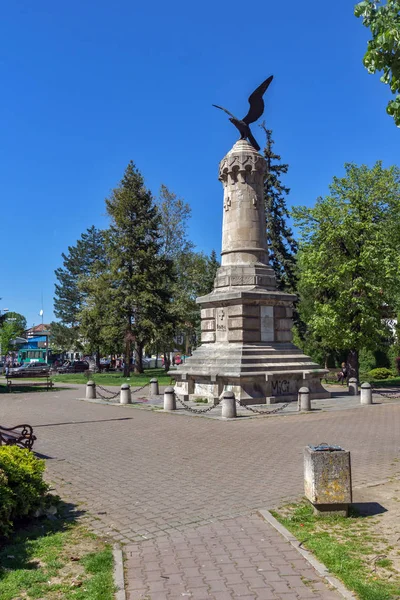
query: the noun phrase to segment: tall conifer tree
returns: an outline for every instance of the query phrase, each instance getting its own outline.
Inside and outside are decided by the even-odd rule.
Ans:
[[[118,311],[121,331],[124,340],[125,352],[125,375],[129,374],[129,365],[133,347],[135,351],[135,372],[142,372],[142,354],[144,345],[152,340],[158,328],[163,327],[169,316],[167,306],[170,301],[170,288],[169,281],[172,276],[172,261],[161,254],[160,231],[160,217],[151,193],[145,186],[143,178],[131,160],[120,183],[106,201],[106,208],[111,220],[110,228],[106,233],[106,248],[109,261],[113,293],[114,309]]]
[[[266,134],[266,144],[264,150],[264,156],[267,162],[267,169],[264,181],[264,192],[266,215],[266,222],[270,264],[274,271],[276,276],[278,289],[293,293],[295,293],[297,285],[295,267],[296,263],[295,258],[297,250],[297,243],[293,237],[293,233],[287,222],[289,215],[285,197],[289,194],[290,190],[281,181],[281,176],[288,172],[289,165],[281,163],[281,156],[275,153],[273,149],[274,143],[271,130],[267,129],[264,122],[261,126]]]

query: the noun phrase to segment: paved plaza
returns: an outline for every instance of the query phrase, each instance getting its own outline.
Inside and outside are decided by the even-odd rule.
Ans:
[[[223,600],[227,598],[286,600],[333,600],[340,597],[336,591],[329,590],[309,564],[256,512],[302,496],[303,476],[302,449],[309,443],[327,442],[341,445],[352,452],[353,485],[362,486],[400,475],[399,455],[400,404],[386,404],[273,418],[240,419],[229,421],[193,417],[131,407],[89,403],[78,399],[83,395],[83,386],[71,386],[65,390],[22,394],[5,394],[0,397],[1,423],[12,425],[24,421],[33,425],[38,439],[34,449],[47,458],[47,476],[63,499],[72,502],[86,513],[90,525],[97,533],[109,535],[125,545],[128,599],[153,600],[183,598]]]

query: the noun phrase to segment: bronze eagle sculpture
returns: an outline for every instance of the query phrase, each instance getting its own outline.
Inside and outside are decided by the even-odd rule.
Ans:
[[[238,119],[224,107],[213,104],[213,106],[222,110],[232,117],[229,119],[240,132],[240,139],[248,139],[252,146],[259,152],[260,147],[252,134],[249,125],[259,119],[262,115],[264,111],[264,103],[263,96],[274,77],[271,75],[250,95],[248,99],[250,106],[248,113],[243,119]]]

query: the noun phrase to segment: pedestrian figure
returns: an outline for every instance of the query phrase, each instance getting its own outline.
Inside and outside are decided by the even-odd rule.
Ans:
[[[347,379],[348,372],[347,365],[345,362],[342,362],[341,366],[341,370],[338,374],[337,372],[337,381],[343,385],[344,383]]]

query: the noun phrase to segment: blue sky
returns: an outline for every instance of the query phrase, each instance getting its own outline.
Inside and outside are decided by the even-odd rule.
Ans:
[[[333,175],[341,175],[345,161],[371,164],[381,158],[387,166],[399,160],[400,133],[384,110],[390,94],[377,76],[369,76],[361,63],[369,33],[353,15],[353,1],[343,0],[332,2],[287,0],[283,2],[244,1],[152,2],[73,0],[62,3],[46,0],[17,0],[3,4],[0,28],[0,61],[2,92],[0,96],[1,134],[0,161],[2,276],[0,307],[23,313],[31,324],[40,322],[41,294],[44,298],[45,323],[53,319],[54,269],[61,264],[61,255],[90,225],[106,226],[104,199],[120,179],[130,158],[144,175],[148,187],[157,195],[161,182],[189,202],[192,208],[190,235],[200,251],[221,250],[222,189],[217,179],[218,162],[236,141],[236,131],[225,115],[210,104],[221,104],[240,117],[247,113],[247,95],[271,73],[275,78],[266,95],[265,122],[274,131],[275,149],[291,167],[285,182],[292,188],[288,205],[313,204],[317,196],[325,194]],[[261,146],[263,138],[256,125],[252,128]]]

